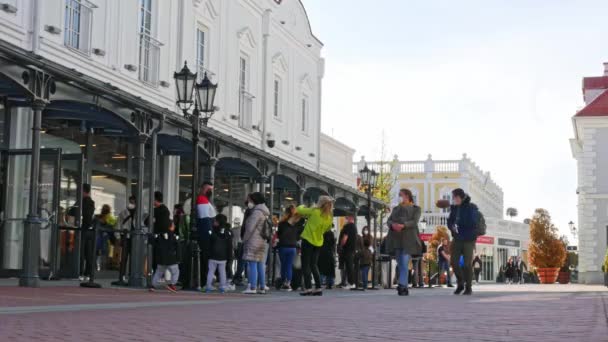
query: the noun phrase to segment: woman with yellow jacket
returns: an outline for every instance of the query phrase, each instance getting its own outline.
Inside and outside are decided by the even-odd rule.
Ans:
[[[318,296],[322,295],[320,274],[318,267],[318,261],[320,252],[323,245],[323,234],[331,229],[333,221],[333,199],[328,196],[320,196],[316,207],[310,208],[303,206],[297,207],[297,213],[308,220],[301,235],[302,242],[301,251],[301,259],[304,282],[304,290],[300,295],[307,296],[313,295]],[[316,290],[312,291],[312,284],[311,273],[314,278]]]

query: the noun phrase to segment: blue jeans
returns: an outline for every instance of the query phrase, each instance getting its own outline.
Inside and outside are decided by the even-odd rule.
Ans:
[[[256,289],[258,282],[258,277],[259,275],[260,289],[262,291],[265,287],[266,278],[265,273],[265,262],[247,261],[249,286],[252,289]]]
[[[410,261],[411,256],[401,249],[396,249],[396,257],[398,265],[399,273],[399,285],[402,287],[408,287],[409,264],[409,259]]]
[[[294,259],[296,255],[296,248],[290,247],[279,247],[279,255],[281,266],[281,278],[283,282],[291,282],[292,278],[292,272]]]
[[[439,280],[441,275],[444,271],[447,273],[446,277],[448,286],[449,285],[451,285],[451,279],[449,269],[450,271],[450,265],[448,261],[440,261],[438,264],[439,268],[439,272],[438,274]]]
[[[368,279],[370,266],[361,266],[361,277],[362,281],[363,289],[367,289],[368,287]]]
[[[321,283],[326,285],[327,286],[334,286],[335,279],[334,277],[330,277],[322,275],[321,276]]]

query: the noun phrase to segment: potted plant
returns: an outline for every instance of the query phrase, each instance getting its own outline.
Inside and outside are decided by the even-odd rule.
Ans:
[[[603,264],[601,268],[604,273],[604,285],[608,287],[608,249],[607,249]]]
[[[559,238],[557,234],[558,230],[551,221],[551,217],[546,209],[537,209],[530,223],[530,241],[529,250],[530,264],[535,267],[541,284],[551,284],[556,282],[558,277],[560,268],[563,266],[567,256],[566,249],[563,243]]]
[[[436,230],[431,237],[427,245],[427,260],[432,263],[433,267],[433,271],[431,274],[438,271],[437,263],[438,261],[437,251],[442,239],[450,240],[450,234],[448,228],[444,226],[437,226]],[[439,278],[439,283],[444,284],[446,279],[444,275]]]

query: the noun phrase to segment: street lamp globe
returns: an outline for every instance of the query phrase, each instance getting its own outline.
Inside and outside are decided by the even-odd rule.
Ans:
[[[573,220],[572,222],[571,220],[568,224],[570,231],[573,231],[575,228]]]
[[[206,73],[205,72],[203,79],[200,83],[196,85],[196,96],[197,106],[203,115],[202,119],[205,126],[206,126],[208,121],[215,112],[215,107],[214,103],[217,89],[218,85],[211,82]]]
[[[372,170],[370,176],[370,180],[369,185],[371,189],[375,189],[377,186],[378,179],[379,173],[374,170]]]
[[[366,187],[371,184],[370,183],[371,173],[373,171],[368,168],[367,164],[366,163],[363,169],[359,171],[359,175],[361,180],[361,186]]]
[[[182,111],[187,111],[192,106],[193,102],[193,95],[195,84],[196,84],[197,74],[191,72],[187,65],[187,62],[184,62],[184,66],[181,71],[174,73],[174,78],[176,87],[177,95],[177,99],[176,103]]]

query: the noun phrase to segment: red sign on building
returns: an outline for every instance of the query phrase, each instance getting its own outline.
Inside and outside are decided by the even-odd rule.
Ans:
[[[486,236],[479,236],[476,242],[480,244],[489,244],[493,245],[495,241],[495,239],[494,237]]]

